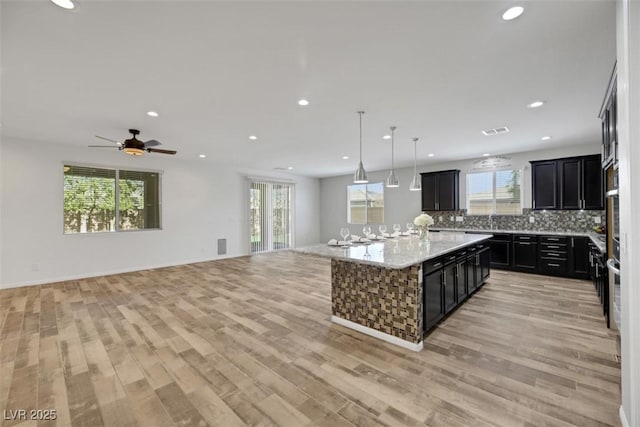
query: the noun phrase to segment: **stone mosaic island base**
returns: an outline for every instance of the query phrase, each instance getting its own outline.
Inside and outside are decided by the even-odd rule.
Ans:
[[[402,340],[394,343],[415,350],[421,349],[423,336],[423,320],[422,305],[423,296],[420,264],[401,269],[393,269],[331,259],[332,305],[333,321],[354,328],[354,325],[346,324],[343,320],[372,329]],[[409,343],[414,345],[404,345]]]
[[[331,258],[332,308],[332,322],[414,351],[422,350],[425,325],[431,327],[475,291],[488,275],[488,270],[481,267],[479,249],[488,249],[487,241],[491,235],[440,232],[431,234],[427,242],[420,241],[416,236],[406,236],[366,245],[355,245],[345,248],[328,246],[323,244],[297,248],[296,251]]]

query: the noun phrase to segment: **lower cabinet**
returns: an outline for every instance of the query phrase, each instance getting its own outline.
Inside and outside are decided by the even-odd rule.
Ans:
[[[494,235],[489,242],[491,252],[490,259],[491,266],[498,268],[509,268],[511,265],[512,234],[494,234]]]
[[[569,274],[573,276],[573,277],[587,279],[590,277],[589,253],[590,249],[589,243],[590,239],[583,237],[570,237],[572,250],[569,253]]]
[[[450,312],[457,304],[456,280],[457,278],[457,265],[455,262],[451,262],[444,266],[443,273],[443,297],[444,313],[446,314]]]
[[[440,321],[444,316],[453,310],[486,281],[489,276],[491,255],[488,243],[483,243],[459,251],[453,254],[440,257],[423,263],[423,316],[424,330],[427,331]]]
[[[443,288],[442,283],[443,271],[442,269],[438,269],[424,276],[423,283],[424,288],[423,291],[424,329],[428,330],[444,317],[443,298]]]
[[[529,236],[515,236],[513,244],[513,268],[522,271],[536,272],[538,268],[538,246],[537,241],[531,241]],[[526,240],[519,240],[525,237],[529,238]]]

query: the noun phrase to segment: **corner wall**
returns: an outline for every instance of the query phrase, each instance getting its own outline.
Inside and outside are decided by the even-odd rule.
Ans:
[[[1,265],[0,288],[14,287],[202,261],[248,254],[248,243],[246,173],[231,167],[218,165],[206,160],[164,156],[144,156],[136,159],[121,153],[84,149],[63,145],[13,140],[2,140],[2,156],[0,166],[1,200],[0,228]],[[63,181],[62,166],[65,161],[112,167],[127,167],[162,171],[162,230],[63,235]],[[319,219],[318,215],[319,183],[317,179],[261,172],[261,176],[292,179],[296,187],[296,245],[304,245],[318,242]],[[227,238],[227,256],[217,256],[217,242],[219,238]]]
[[[617,57],[618,130],[619,148],[619,184],[621,247],[621,347],[622,403],[620,414],[623,427],[640,427],[640,262],[640,222],[637,217],[640,210],[640,43],[640,2],[636,0],[618,0],[616,5]]]

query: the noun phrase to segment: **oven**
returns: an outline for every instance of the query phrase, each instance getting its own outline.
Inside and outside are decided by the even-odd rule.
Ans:
[[[611,327],[620,330],[621,324],[620,310],[621,306],[620,281],[621,268],[620,263],[620,237],[619,214],[618,179],[617,169],[612,174],[608,184],[609,190],[606,194],[607,198],[608,221],[607,228],[607,240],[609,245],[607,265],[609,280],[609,309],[610,317],[614,321],[609,323]]]

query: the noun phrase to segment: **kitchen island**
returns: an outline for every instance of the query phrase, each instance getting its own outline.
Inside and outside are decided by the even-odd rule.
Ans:
[[[366,244],[357,244],[346,247],[335,247],[322,244],[294,249],[299,252],[331,258],[332,308],[332,321],[336,323],[415,351],[422,350],[424,333],[462,302],[484,283],[489,274],[489,255],[487,241],[492,234],[469,234],[440,232],[430,234],[428,240],[422,241],[416,236],[398,237]]]

